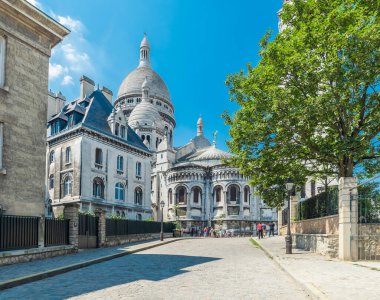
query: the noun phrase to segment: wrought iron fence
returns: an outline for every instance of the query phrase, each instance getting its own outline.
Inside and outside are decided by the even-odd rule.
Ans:
[[[10,215],[2,215],[0,218],[0,251],[6,250],[10,250],[30,248],[34,248],[38,247],[38,237],[39,217],[16,216]]]
[[[128,220],[110,219],[106,219],[106,236],[126,235],[135,234],[158,233],[161,231],[161,222],[152,222],[142,221]],[[166,223],[166,221],[163,225],[164,232],[172,232],[175,228],[175,224],[171,223]]]
[[[335,187],[330,188],[325,192],[319,194],[297,204],[297,220],[303,220],[323,217],[326,216],[338,214],[338,189]]]
[[[45,221],[45,246],[49,246],[68,245],[69,243],[69,220],[65,220],[55,219],[46,218]]]

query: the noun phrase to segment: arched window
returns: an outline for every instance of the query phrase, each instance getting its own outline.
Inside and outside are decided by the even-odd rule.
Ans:
[[[240,201],[240,191],[238,186],[236,185],[230,185],[228,189],[227,198],[228,196],[228,202],[236,202],[238,204]]]
[[[121,217],[125,217],[126,216],[124,211],[122,211],[121,216]]]
[[[102,153],[102,149],[98,148],[96,148],[95,155],[95,164],[99,166],[102,166],[102,160],[103,162],[102,157],[103,159]]]
[[[247,203],[249,202],[250,194],[250,188],[247,186],[245,186],[244,189],[244,202]]]
[[[49,189],[53,189],[54,187],[54,176],[52,173],[49,177]]]
[[[51,151],[49,156],[49,160],[50,164],[54,162],[55,160],[55,152],[53,151]]]
[[[157,136],[156,141],[156,148],[157,148],[159,144],[159,140]]]
[[[176,192],[177,199],[176,199],[178,204],[185,204],[187,203],[186,199],[187,201],[186,192],[186,188],[182,186],[177,189],[177,194]]]
[[[172,189],[169,189],[168,194],[168,196],[169,204],[172,205]]]
[[[150,139],[150,135],[147,135],[146,138],[148,142],[149,145],[151,140]]]
[[[119,123],[116,123],[115,126],[115,135],[119,136],[119,130],[120,126]]]
[[[124,201],[124,187],[122,183],[116,183],[115,188],[115,199],[120,201]]]
[[[121,132],[121,137],[124,138],[125,138],[125,134],[126,128],[125,126],[121,125],[121,130],[120,134]]]
[[[72,193],[72,180],[70,175],[66,176],[63,182],[63,194],[64,198],[66,196],[70,196]]]
[[[72,148],[68,147],[66,149],[66,164],[71,163],[71,149]]]
[[[117,209],[116,214],[116,216],[120,216],[120,213]]]
[[[141,221],[142,219],[142,215],[140,214],[136,214],[136,220]]]
[[[119,155],[117,158],[117,171],[122,172],[123,170],[123,157]]]
[[[193,203],[199,204],[197,203],[201,202],[202,192],[201,188],[197,187],[194,187],[193,190]]]
[[[138,205],[142,205],[142,198],[143,194],[142,193],[142,189],[139,187],[138,186],[135,190],[135,204]]]
[[[143,141],[145,140],[145,135],[141,135],[142,142]]]
[[[142,166],[141,162],[136,162],[136,171],[135,169],[136,173],[136,177],[141,177],[141,172]]]
[[[98,177],[96,177],[93,181],[93,196],[97,198],[104,198],[104,184],[102,179]]]
[[[221,200],[222,188],[219,186],[218,186],[214,188],[214,194],[215,202],[221,202]]]

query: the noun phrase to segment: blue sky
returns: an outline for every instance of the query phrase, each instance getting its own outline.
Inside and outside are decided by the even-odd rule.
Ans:
[[[49,87],[54,92],[60,91],[71,101],[79,95],[79,78],[83,74],[88,76],[101,86],[105,86],[112,90],[116,96],[120,84],[125,76],[138,65],[139,55],[139,45],[145,31],[151,46],[151,65],[161,76],[168,86],[175,109],[175,116],[177,123],[174,140],[176,146],[186,143],[196,134],[196,123],[198,116],[202,114],[205,126],[205,134],[211,140],[213,131],[218,130],[217,147],[227,151],[225,140],[229,139],[228,128],[223,122],[221,115],[224,110],[233,111],[237,109],[236,105],[229,100],[228,90],[224,83],[228,74],[235,73],[246,68],[247,63],[257,64],[258,43],[260,39],[269,28],[277,33],[277,11],[281,8],[282,0],[269,0],[265,1],[249,0],[110,0],[106,1],[96,0],[28,0],[73,31],[64,41],[54,49],[50,62]]]

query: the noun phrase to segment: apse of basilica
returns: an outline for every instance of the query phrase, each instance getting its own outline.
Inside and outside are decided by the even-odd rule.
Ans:
[[[104,208],[108,215],[119,215],[134,219],[145,219],[152,215],[157,221],[161,219],[160,202],[164,201],[164,221],[181,221],[182,227],[209,226],[216,222],[227,228],[237,228],[246,227],[258,221],[276,221],[276,211],[266,206],[254,193],[254,189],[248,183],[249,179],[241,175],[238,169],[226,166],[222,161],[231,155],[216,147],[216,133],[212,143],[204,134],[204,125],[201,116],[194,125],[195,136],[185,145],[178,147],[173,146],[176,122],[174,115],[175,109],[168,89],[162,78],[152,68],[150,61],[150,45],[145,34],[140,46],[140,59],[138,67],[128,74],[122,82],[112,108],[112,92],[106,88],[94,90],[94,82],[85,76],[81,80],[81,93],[79,99],[65,105],[61,94],[50,97],[47,160],[49,165],[47,182],[49,187],[47,200],[55,206],[65,202],[76,201],[80,203],[82,211],[92,211],[96,208]],[[73,163],[62,163],[62,157],[57,162],[54,156],[63,157],[68,148],[73,152]]]

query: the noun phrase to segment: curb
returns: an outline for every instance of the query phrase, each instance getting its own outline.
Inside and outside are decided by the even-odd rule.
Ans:
[[[282,270],[289,275],[292,280],[297,284],[313,299],[318,300],[323,299],[328,299],[328,297],[321,292],[318,288],[310,284],[303,282],[300,280],[296,278],[296,276],[285,267],[278,258],[278,257],[274,256],[271,252],[256,239],[255,240],[259,246],[260,249],[271,259],[279,266],[281,270]]]
[[[185,239],[183,238],[178,238],[176,239],[162,242],[162,243],[146,246],[133,250],[127,250],[123,252],[118,253],[100,257],[98,258],[62,267],[49,270],[42,272],[13,279],[6,281],[0,282],[0,291],[3,290],[19,286],[24,284],[33,282],[48,278],[82,268],[95,264],[107,261],[125,256],[131,254],[139,252],[164,245]]]

